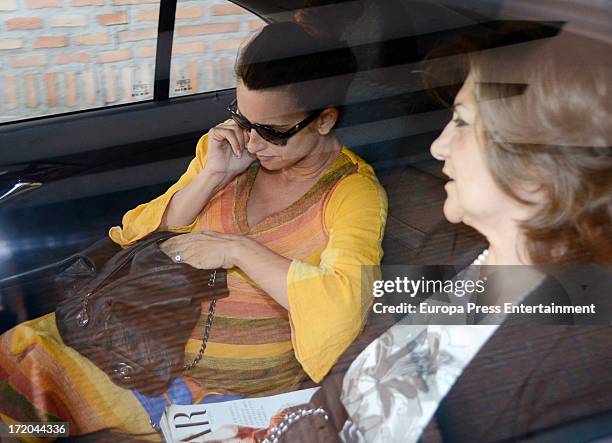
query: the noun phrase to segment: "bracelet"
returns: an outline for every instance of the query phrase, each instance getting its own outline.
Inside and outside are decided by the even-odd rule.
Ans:
[[[303,408],[285,415],[278,425],[271,428],[265,439],[263,439],[261,443],[278,443],[281,436],[288,430],[289,426],[306,416],[315,415],[321,415],[327,422],[330,418],[324,408],[319,407],[315,409],[305,409]]]

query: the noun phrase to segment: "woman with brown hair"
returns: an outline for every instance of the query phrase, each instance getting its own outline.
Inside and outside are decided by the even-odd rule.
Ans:
[[[612,256],[612,79],[609,45],[563,31],[559,36],[468,54],[469,73],[453,104],[453,117],[431,148],[432,155],[444,163],[443,171],[449,178],[444,213],[449,222],[469,224],[485,236],[489,244],[454,280],[494,277],[507,283],[501,290],[488,289],[475,304],[520,307],[534,315],[481,315],[462,325],[443,325],[411,314],[373,341],[352,362],[347,372],[334,370],[310,405],[295,409],[315,408],[283,432],[272,433],[283,442],[342,442],[519,441],[579,419],[604,415],[612,410],[612,357],[609,302]],[[564,306],[570,313],[575,306],[594,304],[596,314],[554,316],[539,306]],[[583,429],[579,441],[598,437],[596,428]],[[549,441],[577,441],[576,437],[562,431]],[[357,344],[341,358],[345,364],[355,358]],[[550,276],[552,266],[563,286]],[[572,293],[571,284],[582,288]]]
[[[129,436],[160,440],[153,428],[168,403],[190,404],[238,396],[258,396],[290,391],[321,380],[362,329],[373,297],[366,289],[377,274],[382,256],[381,244],[387,212],[386,196],[371,167],[340,142],[335,131],[342,103],[356,65],[353,54],[343,43],[317,38],[295,23],[276,23],[266,26],[242,48],[236,64],[237,96],[227,109],[227,118],[201,137],[195,148],[195,155],[183,175],[164,194],[125,213],[121,225],[110,229],[111,240],[124,247],[132,244],[161,229],[184,233],[165,242],[161,247],[174,261],[205,269],[226,268],[229,296],[216,303],[215,319],[203,358],[199,359],[209,308],[207,302],[185,348],[185,364],[198,363],[175,379],[163,395],[149,396],[116,385],[92,362],[64,344],[51,314],[17,326],[0,337],[0,420],[7,423],[55,420],[70,422],[71,435],[86,434],[111,429]]]

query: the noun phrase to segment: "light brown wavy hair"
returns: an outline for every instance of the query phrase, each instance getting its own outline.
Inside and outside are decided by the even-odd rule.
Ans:
[[[479,111],[476,128],[483,144],[492,176],[504,192],[521,203],[535,206],[535,215],[521,224],[527,239],[527,252],[532,262],[539,265],[589,263],[612,264],[612,64],[611,60],[612,44],[563,31],[559,35],[501,48],[470,52],[465,57]],[[529,202],[516,191],[521,187],[540,192],[544,197],[542,202]]]

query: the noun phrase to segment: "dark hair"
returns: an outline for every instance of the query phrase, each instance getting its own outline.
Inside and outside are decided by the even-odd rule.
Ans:
[[[251,90],[260,90],[269,88],[286,87],[296,98],[300,107],[307,111],[329,107],[341,107],[344,103],[347,90],[356,68],[356,62],[351,50],[342,41],[313,36],[301,26],[292,22],[268,24],[243,47],[236,61],[235,72],[238,80]]]

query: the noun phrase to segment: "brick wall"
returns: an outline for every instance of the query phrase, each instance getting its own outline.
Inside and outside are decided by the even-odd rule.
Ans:
[[[21,119],[152,99],[159,0],[0,0],[0,122],[12,121]],[[241,43],[263,25],[263,21],[247,11],[224,0],[179,0],[174,40],[170,96],[176,96],[232,87],[235,83],[232,72],[235,56]]]

